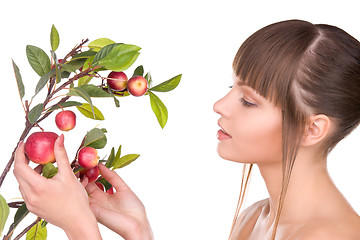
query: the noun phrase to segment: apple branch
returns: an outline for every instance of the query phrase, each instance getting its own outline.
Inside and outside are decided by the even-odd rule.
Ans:
[[[6,176],[10,169],[14,161],[15,154],[17,147],[21,141],[23,141],[29,133],[33,127],[46,118],[53,112],[51,110],[45,114],[39,119],[35,123],[31,124],[28,119],[29,107],[28,101],[25,101],[25,106],[26,116],[25,127],[13,151],[10,159],[4,169],[0,177],[0,188],[4,181]],[[53,91],[49,90],[55,85],[56,80],[55,76],[50,79],[50,85],[48,93],[43,103],[44,107],[47,105],[54,95],[64,88],[82,77],[89,75],[89,73],[99,67],[95,67],[93,68],[89,68],[77,74],[66,82]],[[84,39],[80,44],[76,46],[66,55],[64,59],[72,57],[80,51],[82,47],[89,39]],[[58,103],[54,104],[54,106],[65,102],[71,97],[70,96],[63,97]]]

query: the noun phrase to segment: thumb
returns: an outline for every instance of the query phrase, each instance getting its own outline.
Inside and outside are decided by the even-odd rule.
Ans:
[[[71,169],[67,154],[64,145],[64,136],[62,133],[57,139],[55,142],[54,149],[55,158],[57,163],[58,169],[58,170],[60,173],[69,172]]]

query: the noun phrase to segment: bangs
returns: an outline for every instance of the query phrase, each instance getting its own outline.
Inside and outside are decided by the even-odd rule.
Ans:
[[[278,23],[267,26],[259,30],[252,35],[242,44],[235,57],[233,63],[233,69],[236,76],[245,84],[251,87],[261,95],[283,109],[285,109],[288,101],[295,95],[292,91],[294,81],[296,77],[301,64],[301,60],[304,54],[316,37],[318,33],[312,24],[302,21],[294,20],[292,21],[287,21],[286,24]]]

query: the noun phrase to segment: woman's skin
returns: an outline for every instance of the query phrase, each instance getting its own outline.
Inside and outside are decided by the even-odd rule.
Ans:
[[[64,230],[69,239],[83,239],[96,240],[101,239],[97,221],[101,223],[120,235],[127,240],[148,240],[153,239],[152,233],[143,204],[131,190],[115,172],[110,170],[102,164],[99,164],[100,172],[104,178],[110,182],[114,187],[116,191],[113,195],[109,195],[103,192],[93,183],[88,184],[86,177],[81,183],[75,176],[70,166],[69,161],[64,146],[64,136],[62,135],[55,141],[55,155],[58,168],[58,172],[52,179],[47,179],[39,174],[41,168],[32,169],[28,164],[29,162],[25,156],[24,147],[23,143],[20,144],[16,152],[14,168],[14,174],[19,183],[19,188],[29,211]]]
[[[282,182],[281,131],[281,110],[247,86],[241,84],[240,80],[234,76],[234,85],[227,95],[214,104],[214,111],[220,114],[219,125],[221,129],[218,134],[218,152],[221,157],[228,160],[244,163],[253,163],[257,165],[264,180],[269,194],[269,198],[254,204],[245,210],[238,221],[230,239],[266,240],[271,238]],[[331,121],[326,115],[311,115],[303,137],[302,144],[296,159],[276,235],[276,239],[329,240],[351,240],[360,239],[360,218],[336,187],[329,176],[326,166],[326,158],[321,152],[321,144],[327,137],[331,137],[332,128],[336,127],[331,125]]]

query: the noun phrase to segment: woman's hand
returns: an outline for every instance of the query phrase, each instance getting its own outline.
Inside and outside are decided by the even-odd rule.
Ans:
[[[58,172],[53,178],[48,179],[40,175],[41,168],[37,167],[34,171],[28,164],[29,162],[25,155],[24,144],[21,142],[18,147],[15,157],[14,174],[19,183],[19,188],[29,211],[51,223],[63,229],[66,233],[69,239],[101,239],[96,219],[89,206],[87,193],[82,185],[75,176],[70,166],[69,161],[64,146],[64,136],[60,135],[56,141],[54,151],[58,168]],[[85,186],[88,183],[84,182]]]
[[[86,189],[89,195],[90,206],[98,221],[120,235],[127,240],[144,240],[153,239],[153,236],[150,225],[147,218],[144,206],[138,198],[120,177],[113,171],[101,164],[99,164],[100,172],[103,177],[114,187],[116,191],[114,194],[110,195],[104,192],[97,187],[95,183],[91,183],[87,185]]]

